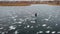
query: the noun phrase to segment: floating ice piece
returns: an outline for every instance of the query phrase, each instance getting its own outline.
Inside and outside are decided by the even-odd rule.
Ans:
[[[30,27],[33,28],[33,26]]]
[[[35,21],[31,21],[31,23],[35,23]]]
[[[23,22],[16,22],[20,24]]]
[[[18,17],[16,14],[14,17]]]
[[[56,26],[58,25],[57,23]]]
[[[27,25],[27,28],[31,27],[29,26],[31,25]]]
[[[13,20],[16,21],[16,19]]]
[[[23,19],[18,19],[23,22],[25,20]]]
[[[24,28],[26,28],[25,26]]]
[[[50,31],[46,31],[46,33],[50,33]]]
[[[45,21],[49,21],[49,20],[52,16],[53,15],[49,15],[49,17],[44,19]]]
[[[1,33],[4,34],[4,32]]]
[[[48,26],[47,29],[51,28],[52,27]]]
[[[39,31],[38,33],[43,33],[43,31]]]
[[[15,17],[14,16],[10,17],[14,19]]]
[[[15,34],[18,34],[18,31],[15,31]]]
[[[39,32],[36,33],[39,34],[43,33],[43,31],[39,31]]]
[[[59,32],[56,32],[60,34],[60,30]]]
[[[11,29],[9,30],[16,29],[16,27],[12,26],[8,27]]]
[[[53,31],[52,34],[53,34],[57,31]]]
[[[3,27],[0,28],[1,29],[3,29]]]
[[[49,19],[44,19],[45,21],[49,21]]]
[[[42,25],[43,27],[48,25],[45,24]]]

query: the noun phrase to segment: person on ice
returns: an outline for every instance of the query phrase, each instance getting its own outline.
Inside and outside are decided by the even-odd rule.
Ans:
[[[37,13],[35,13],[35,17],[37,17]]]

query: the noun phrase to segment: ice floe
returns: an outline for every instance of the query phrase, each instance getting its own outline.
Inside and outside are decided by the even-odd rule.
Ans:
[[[56,31],[52,31],[52,34],[56,33]]]
[[[31,23],[35,23],[35,21],[31,21]]]
[[[56,27],[58,24],[55,24]]]
[[[23,22],[16,22],[20,24]]]
[[[15,17],[14,16],[10,17],[14,19]]]
[[[8,27],[11,29],[9,30],[16,29],[16,27],[12,26]]]
[[[27,25],[27,28],[31,27],[29,26],[31,25]]]
[[[60,34],[60,31],[56,32]]]
[[[46,33],[50,33],[50,31],[45,31]]]
[[[32,28],[33,28],[33,26],[29,27]]]
[[[48,25],[45,24],[42,25],[43,27]]]
[[[48,26],[47,29],[51,29],[53,27]]]
[[[43,33],[43,31],[39,31],[38,33]]]
[[[20,19],[22,18],[18,19],[23,22],[24,20],[25,19]]]
[[[18,31],[15,31],[15,34],[18,34]]]
[[[3,29],[3,27],[0,28],[1,29]]]
[[[45,21],[49,21],[49,19],[44,19]]]

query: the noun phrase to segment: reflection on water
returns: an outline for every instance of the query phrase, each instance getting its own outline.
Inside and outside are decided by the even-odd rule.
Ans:
[[[7,6],[3,7],[5,6],[0,6],[0,34],[60,34],[60,6],[55,6],[41,5],[33,5],[35,6],[31,5],[33,6]],[[35,13],[37,13],[37,16],[35,16]]]

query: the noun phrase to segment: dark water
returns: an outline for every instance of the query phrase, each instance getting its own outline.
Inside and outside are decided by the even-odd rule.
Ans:
[[[31,6],[0,6],[0,34],[60,34],[60,6],[56,6],[42,5],[33,5]],[[35,14],[36,12],[38,16],[36,17],[34,16]]]

